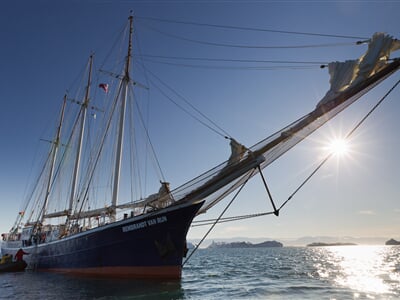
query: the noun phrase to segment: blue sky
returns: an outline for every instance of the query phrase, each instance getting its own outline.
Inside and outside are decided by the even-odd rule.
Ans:
[[[101,61],[115,39],[113,35],[123,27],[131,9],[139,18],[135,20],[135,29],[142,53],[148,55],[258,60],[280,60],[325,62],[358,58],[366,50],[366,46],[345,45],[358,40],[234,30],[155,22],[142,18],[149,17],[188,22],[361,37],[369,38],[374,32],[383,31],[400,38],[398,13],[400,2],[394,1],[66,1],[5,1],[0,12],[0,76],[1,88],[0,133],[2,141],[0,153],[0,232],[6,232],[10,228],[26,194],[29,181],[34,179],[35,163],[43,143],[38,139],[50,137],[64,92],[71,86],[93,50]],[[210,237],[232,237],[237,236],[286,238],[315,235],[351,236],[372,237],[376,236],[400,238],[400,192],[398,186],[400,175],[399,142],[399,92],[398,88],[356,134],[351,142],[351,151],[346,157],[332,158],[295,197],[277,218],[272,216],[218,225]],[[329,74],[317,66],[305,69],[249,70],[242,66],[261,67],[265,64],[239,64],[243,68],[230,69],[200,68],[177,66],[148,62],[148,67],[244,145],[250,146],[312,110],[329,88]],[[176,187],[228,158],[229,142],[162,102],[156,109],[159,123],[152,127],[161,165],[167,180]],[[323,147],[336,136],[345,135],[398,79],[399,74],[395,74],[318,133],[263,171],[275,200],[281,204],[308,175],[324,155]],[[271,210],[260,178],[255,177],[228,211],[227,216],[254,213]],[[163,35],[150,28],[199,41],[241,45],[308,45],[335,44],[335,46],[291,49],[246,49],[198,44]],[[230,197],[206,215],[211,218],[217,216]],[[190,230],[189,238],[201,237],[206,228]],[[231,67],[238,64],[218,64]]]

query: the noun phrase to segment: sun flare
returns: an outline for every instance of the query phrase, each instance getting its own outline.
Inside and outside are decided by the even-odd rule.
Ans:
[[[349,145],[347,140],[339,138],[338,138],[331,141],[327,148],[328,148],[329,153],[331,153],[334,155],[339,156],[343,156],[349,153]]]

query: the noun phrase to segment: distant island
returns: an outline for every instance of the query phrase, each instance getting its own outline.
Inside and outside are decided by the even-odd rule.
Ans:
[[[397,241],[393,239],[391,239],[387,241],[386,240],[385,245],[400,245],[400,241]]]
[[[358,244],[352,243],[330,243],[314,242],[316,243],[307,244],[307,247],[318,247],[335,246],[354,246]]]
[[[276,247],[283,247],[283,244],[279,242],[275,241],[266,241],[261,243],[253,244],[249,242],[233,242],[229,243],[221,242],[214,242],[214,241],[207,247],[210,248],[255,248]]]

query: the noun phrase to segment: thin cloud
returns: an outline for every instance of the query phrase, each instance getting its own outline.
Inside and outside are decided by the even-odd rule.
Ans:
[[[376,213],[374,211],[370,210],[362,210],[358,212],[358,214],[363,215],[376,215]]]
[[[222,231],[226,234],[238,233],[245,232],[249,229],[248,228],[244,226],[231,226],[226,228]]]

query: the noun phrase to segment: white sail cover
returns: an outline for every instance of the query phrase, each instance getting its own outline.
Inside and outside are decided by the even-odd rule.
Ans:
[[[375,33],[371,39],[366,53],[357,60],[350,60],[343,62],[333,62],[328,64],[330,79],[330,89],[318,104],[319,105],[325,104],[349,87],[354,86],[368,78],[383,68],[387,63],[391,52],[400,49],[400,41],[387,34],[381,33]]]

